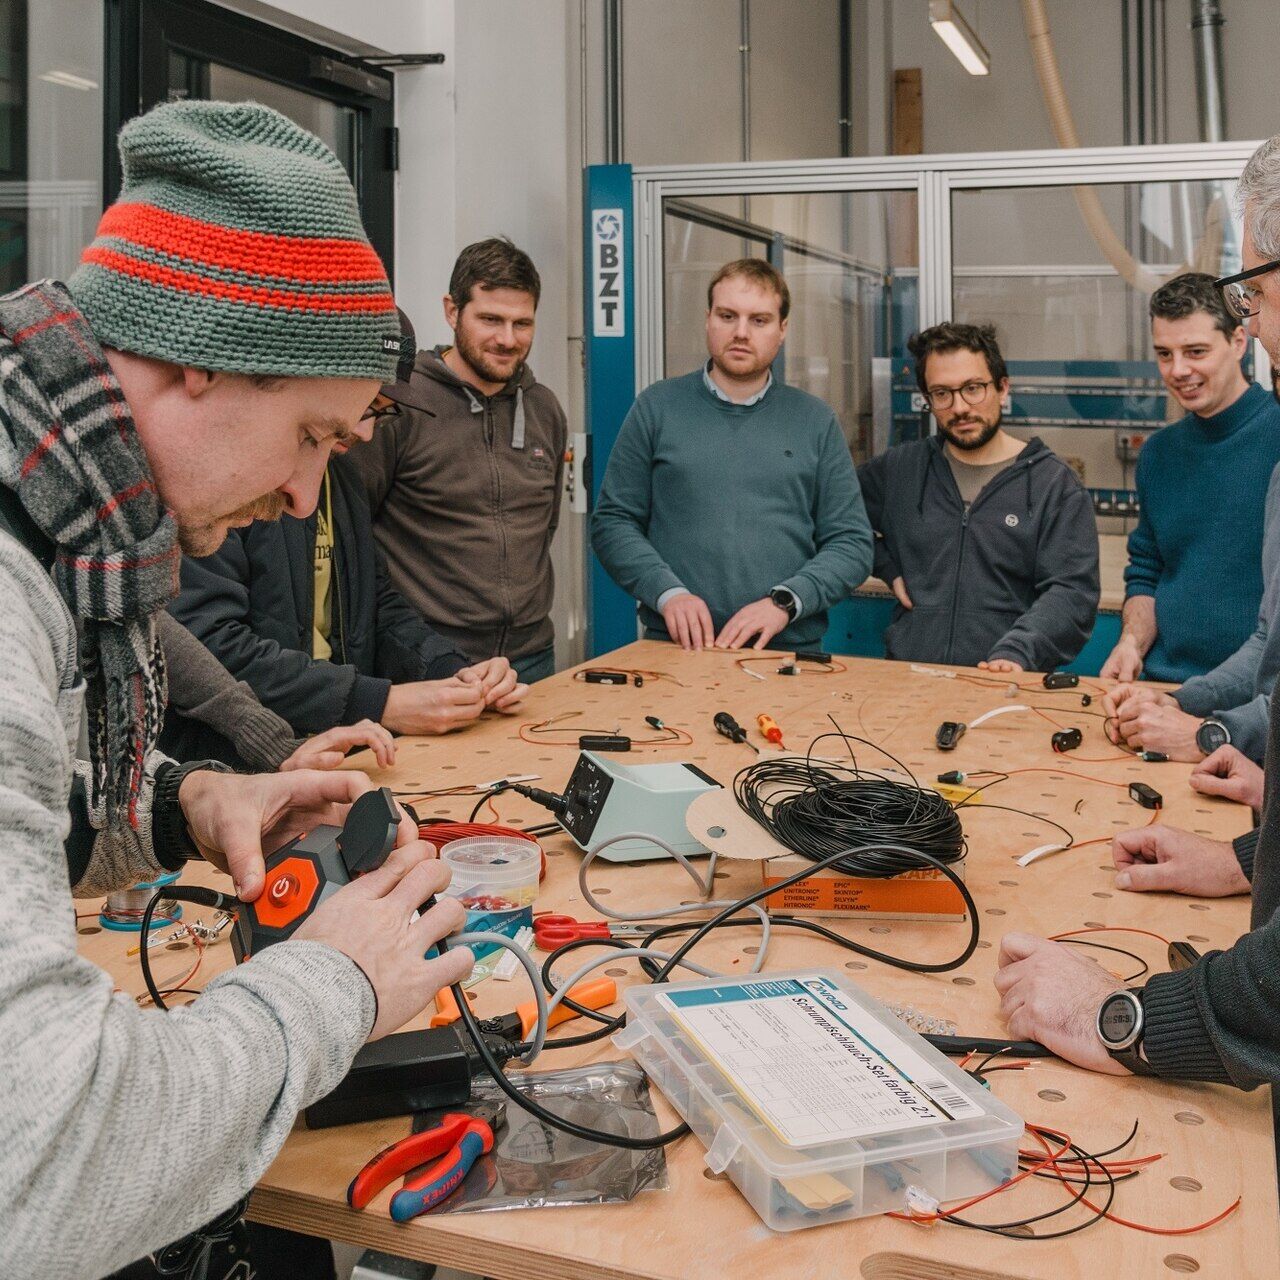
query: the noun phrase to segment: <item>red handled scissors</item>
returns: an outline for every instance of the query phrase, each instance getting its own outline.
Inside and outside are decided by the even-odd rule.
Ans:
[[[613,923],[605,921],[580,921],[568,915],[550,914],[534,918],[535,945],[539,950],[550,951],[575,941],[594,938],[631,937],[643,936],[652,930],[652,925]]]

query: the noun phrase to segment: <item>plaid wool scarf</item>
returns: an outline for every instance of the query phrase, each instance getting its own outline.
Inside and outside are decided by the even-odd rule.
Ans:
[[[78,624],[80,665],[85,679],[94,803],[104,802],[111,822],[124,816],[135,829],[146,755],[155,745],[167,697],[165,669],[152,618],[176,594],[179,557],[175,522],[160,501],[126,399],[93,333],[61,283],[41,280],[0,299],[0,484],[13,492],[32,521],[56,547],[52,579]]]

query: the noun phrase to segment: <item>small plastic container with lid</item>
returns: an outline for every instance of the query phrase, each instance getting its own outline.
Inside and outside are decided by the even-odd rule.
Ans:
[[[467,930],[498,932],[513,938],[522,926],[532,926],[532,910],[537,891],[541,866],[541,852],[538,844],[529,838],[498,836],[470,836],[450,842],[441,849],[440,857],[451,870],[452,879],[444,894],[459,899],[467,910]],[[479,946],[474,949],[477,960],[486,956],[498,948]]]

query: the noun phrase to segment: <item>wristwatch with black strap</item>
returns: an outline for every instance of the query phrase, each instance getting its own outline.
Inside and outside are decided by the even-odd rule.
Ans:
[[[1142,1055],[1141,1051],[1145,1028],[1145,1018],[1141,987],[1115,991],[1105,998],[1099,1008],[1097,1016],[1097,1033],[1109,1055],[1135,1075],[1154,1076],[1156,1072]]]
[[[166,760],[156,770],[152,800],[152,846],[158,863],[167,871],[180,871],[187,861],[199,858],[201,854],[192,837],[178,799],[178,793],[182,783],[190,773],[203,770],[225,773],[236,772],[222,762],[211,760],[201,760],[180,765]]]
[[[772,589],[770,593],[770,599],[772,603],[786,612],[790,621],[794,621],[799,612],[799,603],[794,593],[788,588],[780,586]]]
[[[1221,721],[1211,718],[1203,720],[1196,733],[1196,745],[1207,757],[1220,747],[1231,744],[1231,735],[1229,729]]]

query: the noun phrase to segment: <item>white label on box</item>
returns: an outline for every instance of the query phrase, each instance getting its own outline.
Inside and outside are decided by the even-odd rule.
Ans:
[[[729,1081],[760,1120],[785,1144],[798,1148],[876,1136],[981,1116],[981,1109],[891,1029],[862,1013],[828,980],[816,977],[739,983],[662,994],[658,1000]]]

